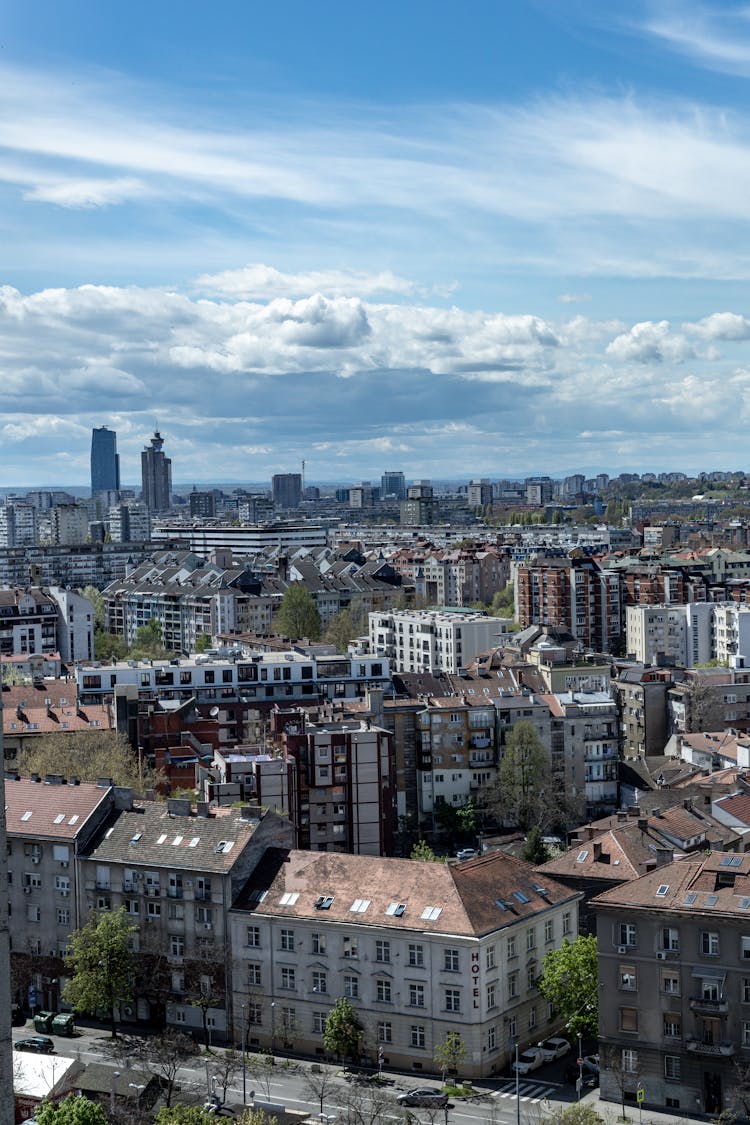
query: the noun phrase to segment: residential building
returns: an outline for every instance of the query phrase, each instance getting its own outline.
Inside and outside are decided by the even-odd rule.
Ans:
[[[215,517],[216,511],[216,494],[212,491],[199,491],[194,487],[189,496],[190,516],[207,519]]]
[[[566,558],[547,557],[535,562],[525,562],[516,567],[515,582],[516,618],[523,629],[534,624],[566,628],[586,647],[601,652],[609,652],[622,635],[620,576],[616,571],[603,570],[593,559],[585,557]]]
[[[544,954],[577,933],[578,894],[547,880],[540,884],[529,864],[499,852],[461,864],[428,864],[407,860],[311,852],[269,850],[250,878],[242,897],[229,914],[232,946],[234,1039],[239,1043],[246,1031],[250,1047],[273,1050],[277,1045],[312,1055],[324,1055],[322,1035],[325,1021],[338,996],[349,997],[366,1029],[372,1063],[381,1048],[384,1065],[404,1070],[433,1072],[435,1049],[449,1031],[459,1031],[467,1051],[461,1074],[472,1078],[500,1073],[509,1065],[516,1041],[523,1048],[558,1029],[559,1021],[535,988]]]
[[[139,926],[137,946],[139,955],[134,1002],[121,1005],[120,1017],[126,1022],[157,1022],[164,1017],[169,1027],[199,1034],[205,1025],[218,1039],[227,1037],[227,1007],[231,989],[231,965],[227,913],[267,847],[285,847],[291,842],[291,827],[285,818],[258,810],[211,809],[202,803],[195,812],[188,800],[169,800],[165,804],[137,803],[131,810],[114,813],[93,841],[86,857],[80,862],[81,914],[85,922],[89,910],[108,911],[124,907],[129,919]]]
[[[493,492],[492,485],[489,479],[484,478],[476,480],[471,480],[467,489],[467,503],[470,508],[477,508],[492,504]]]
[[[91,659],[93,652],[93,607],[89,601],[70,590],[57,587],[28,587],[24,589],[0,587],[0,655],[58,653],[66,660]]]
[[[134,500],[112,506],[108,510],[108,523],[111,541],[117,543],[149,541],[151,537],[151,522],[149,509],[144,503]]]
[[[274,507],[291,509],[299,507],[301,501],[302,485],[302,477],[300,473],[273,474],[272,481],[272,495]]]
[[[381,500],[388,500],[393,499],[400,501],[404,499],[406,495],[405,477],[403,471],[387,471],[382,474],[381,479],[380,494]]]
[[[494,618],[477,611],[460,611],[445,608],[430,610],[394,610],[389,613],[369,613],[369,644],[371,653],[385,657],[391,661],[394,670],[402,672],[457,673],[479,654],[499,646],[510,633],[511,619]]]
[[[57,505],[50,510],[50,519],[51,541],[54,545],[76,545],[86,542],[89,531],[89,514],[85,506],[77,504],[69,504],[65,505]]]
[[[6,503],[0,509],[0,547],[16,547],[35,546],[37,537],[37,509],[31,504],[19,502]]]
[[[434,830],[434,813],[440,805],[464,806],[469,798],[477,800],[481,791],[491,785],[496,778],[496,714],[491,702],[465,696],[429,697],[425,700],[427,705],[418,717],[420,736],[420,751],[417,763],[417,770],[420,817]]]
[[[116,432],[103,426],[92,429],[92,435],[90,460],[91,478],[91,493],[94,497],[98,492],[109,491],[117,492],[120,488],[120,465],[116,445]]]
[[[324,547],[327,542],[326,529],[320,525],[304,522],[271,522],[254,526],[250,525],[240,526],[216,523],[209,524],[162,520],[154,525],[152,535],[155,542],[180,540],[188,550],[206,558],[217,550],[230,550],[239,557],[251,555],[267,550],[293,551],[300,548]]]
[[[619,710],[621,746],[624,757],[661,755],[668,740],[666,694],[673,678],[669,670],[636,666],[623,666],[612,681],[612,691]]]
[[[643,1086],[647,1106],[678,1114],[699,1112],[714,1118],[743,1101],[738,1086],[750,1043],[750,855],[712,852],[695,857],[689,856],[600,894],[591,904],[596,913],[598,941],[598,975],[601,994],[609,1000],[599,1007],[600,1090],[604,1099],[619,1103],[622,1096],[634,1103],[638,1086]]]
[[[438,502],[434,496],[432,487],[428,481],[419,481],[408,487],[407,492],[407,498],[400,503],[400,524],[410,526],[419,526],[430,525],[437,522],[439,511]]]
[[[87,914],[81,907],[78,882],[78,861],[96,830],[110,814],[115,802],[115,790],[109,785],[80,784],[51,774],[45,780],[18,778],[6,773],[5,794],[8,865],[8,892],[11,932],[12,989],[14,1002],[27,1006],[30,987],[35,989],[37,1008],[57,1010],[64,969],[62,960],[67,950],[70,933],[81,926]]]
[[[171,505],[171,490],[172,486],[171,461],[163,451],[164,442],[160,432],[156,430],[149,444],[141,453],[142,497],[143,502],[152,514],[168,511]]]

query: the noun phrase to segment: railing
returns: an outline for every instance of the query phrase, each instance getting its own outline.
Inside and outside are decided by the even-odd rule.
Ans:
[[[713,1043],[707,1043],[695,1038],[689,1038],[686,1044],[688,1052],[711,1056],[730,1057],[734,1055],[735,1051],[735,1045],[729,1042]]]
[[[728,1000],[724,999],[713,999],[700,996],[695,997],[691,997],[689,1002],[691,1009],[696,1012],[705,1011],[709,1013],[728,1013]]]

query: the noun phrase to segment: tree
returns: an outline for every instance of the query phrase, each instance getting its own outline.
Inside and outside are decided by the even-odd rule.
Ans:
[[[425,862],[437,862],[439,861],[433,850],[425,840],[421,839],[413,846],[410,855],[410,859]]]
[[[325,1023],[323,1038],[325,1048],[334,1057],[358,1059],[361,1053],[364,1036],[364,1027],[355,1009],[349,1000],[342,997],[336,1003],[329,1013]]]
[[[35,1119],[38,1125],[107,1125],[107,1118],[101,1104],[84,1097],[70,1094],[60,1103],[45,1102],[35,1111]]]
[[[550,857],[549,849],[544,843],[541,830],[538,825],[534,825],[530,830],[527,836],[525,844],[521,852],[521,858],[530,863],[536,865],[540,865],[548,861]]]
[[[493,596],[490,608],[490,612],[492,616],[501,617],[512,617],[514,614],[514,588],[512,584],[507,584],[501,591],[497,591]]]
[[[210,635],[206,633],[200,633],[196,635],[195,646],[195,653],[200,654],[205,652],[212,646],[212,639]]]
[[[598,1001],[597,940],[594,935],[578,936],[574,943],[565,939],[562,946],[547,953],[542,964],[542,973],[537,985],[540,993],[551,1002],[556,1013],[564,1019],[571,1034],[596,1036],[598,1032]]]
[[[311,641],[319,641],[321,634],[321,619],[314,598],[302,583],[296,582],[289,585],[285,591],[275,621],[276,631],[293,640],[306,638]]]
[[[483,795],[483,806],[502,823],[514,824],[528,831],[534,824],[543,829],[567,821],[571,815],[571,801],[559,778],[553,776],[549,755],[532,723],[522,719],[515,724],[506,739],[505,748],[498,769],[497,780]]]
[[[124,660],[128,654],[128,649],[124,637],[107,632],[97,628],[94,632],[94,656],[96,660],[104,662]]]
[[[216,1079],[216,1087],[221,1093],[221,1102],[226,1102],[229,1088],[237,1076],[242,1073],[243,1065],[242,1053],[231,1047],[221,1051],[216,1052],[211,1063],[211,1069]]]
[[[129,651],[129,656],[135,659],[143,658],[152,659],[161,659],[169,657],[171,654],[164,644],[162,628],[157,618],[150,618],[146,623],[137,629],[134,642]]]
[[[139,791],[152,779],[153,773],[147,768],[142,768],[127,738],[119,732],[95,729],[87,732],[61,733],[43,737],[21,751],[17,760],[20,773],[27,776],[36,773],[43,777],[47,774],[60,774],[93,783],[100,777],[111,777],[116,785],[132,787]]]
[[[638,1051],[629,1051],[630,1060],[634,1060],[630,1067],[626,1067],[622,1049],[612,1046],[600,1055],[607,1073],[613,1080],[619,1091],[621,1102],[622,1120],[627,1120],[625,1104],[627,1093],[637,1089],[640,1073]]]
[[[96,587],[92,585],[88,585],[79,590],[80,595],[86,599],[91,603],[93,610],[94,628],[104,630],[105,606],[105,600],[100,590]]]
[[[338,653],[346,653],[348,645],[353,638],[365,631],[368,626],[360,603],[344,609],[334,616],[327,628],[325,634],[326,643],[334,645]]]
[[[112,1037],[117,1035],[117,1009],[119,1002],[132,999],[132,978],[134,962],[130,939],[138,927],[128,921],[124,907],[114,912],[92,913],[83,927],[72,932],[69,939],[69,953],[65,960],[66,970],[71,974],[63,989],[63,999],[77,1011],[92,1015],[103,1009],[109,1014]]]
[[[267,1101],[271,1101],[272,1085],[275,1073],[275,1067],[273,1055],[266,1053],[249,1056],[246,1065],[248,1074],[256,1083],[260,1085]]]
[[[200,1106],[178,1104],[168,1107],[164,1106],[159,1110],[154,1119],[155,1125],[215,1125],[216,1116]]]
[[[322,1118],[324,1111],[324,1102],[330,1099],[332,1093],[337,1086],[335,1072],[328,1067],[317,1064],[317,1070],[308,1069],[305,1073],[303,1083],[306,1090],[319,1105],[319,1110]]]
[[[158,1078],[164,1092],[166,1106],[170,1107],[179,1074],[189,1060],[198,1053],[198,1049],[192,1037],[177,1031],[169,1030],[158,1036],[146,1038],[135,1035],[121,1035],[115,1042],[110,1044],[110,1053],[121,1067],[137,1064],[138,1068]]]
[[[448,1031],[443,1039],[436,1045],[434,1053],[434,1062],[443,1075],[443,1082],[447,1072],[453,1073],[457,1071],[466,1058],[467,1053],[465,1044],[459,1032],[453,1031]]]
[[[541,1120],[541,1125],[604,1125],[604,1120],[593,1106],[585,1104],[576,1104],[568,1106],[556,1106],[549,1111],[545,1112]]]
[[[378,1085],[367,1087],[358,1086],[350,1086],[344,1093],[344,1104],[337,1118],[348,1125],[378,1125],[382,1122],[396,1119],[399,1107],[391,1091]]]
[[[251,1107],[248,1107],[241,1112],[237,1119],[238,1125],[278,1125],[278,1118],[275,1116],[270,1116],[263,1110]]]

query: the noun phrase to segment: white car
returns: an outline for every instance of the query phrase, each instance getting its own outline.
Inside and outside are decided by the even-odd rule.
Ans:
[[[567,1040],[561,1037],[551,1037],[538,1044],[538,1048],[542,1053],[545,1062],[550,1062],[563,1057],[571,1051],[571,1045]]]
[[[543,1054],[539,1048],[529,1048],[520,1054],[517,1062],[513,1062],[511,1069],[518,1072],[519,1075],[525,1075],[541,1067],[545,1061]]]

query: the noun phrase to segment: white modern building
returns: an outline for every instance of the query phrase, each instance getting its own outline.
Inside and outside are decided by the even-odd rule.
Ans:
[[[511,619],[489,617],[480,612],[442,608],[421,611],[399,610],[369,613],[369,645],[371,653],[388,658],[397,672],[451,673],[457,674],[479,654],[497,648],[510,635]]]
[[[276,548],[291,552],[301,547],[315,548],[325,546],[327,542],[327,533],[324,527],[304,522],[280,522],[251,526],[242,526],[173,521],[160,521],[153,528],[152,537],[154,541],[180,540],[187,544],[190,551],[207,558],[215,550],[231,550],[236,556],[241,557]]]

